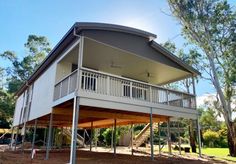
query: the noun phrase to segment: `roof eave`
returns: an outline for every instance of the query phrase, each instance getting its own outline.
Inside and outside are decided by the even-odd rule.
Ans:
[[[197,76],[202,74],[197,70],[191,66],[187,64],[180,59],[172,53],[170,52],[166,49],[154,41],[151,41],[150,43],[150,47],[151,45],[152,47],[160,52],[167,57],[181,66],[191,73],[192,73],[193,76]]]

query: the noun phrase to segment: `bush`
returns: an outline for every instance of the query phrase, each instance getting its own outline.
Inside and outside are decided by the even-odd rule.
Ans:
[[[219,142],[220,138],[218,133],[211,130],[206,130],[208,131],[204,132],[203,136],[205,144],[209,147],[217,147],[218,145],[217,143]]]
[[[208,131],[204,132],[203,136],[205,143],[208,147],[215,147],[216,145],[216,143],[219,139],[219,134],[218,133],[211,130],[206,130]]]
[[[112,145],[111,144],[112,130],[113,129],[107,128],[102,134],[102,135],[104,139],[105,144],[108,146]]]
[[[111,144],[112,130],[111,128],[107,128],[102,134],[102,135],[104,139],[104,143],[105,141],[106,146],[110,146]],[[119,128],[121,127],[117,128],[116,133],[116,145],[118,143],[120,138],[121,132],[121,128]]]
[[[218,132],[220,138],[219,143],[218,142],[219,147],[223,148],[227,148],[228,147],[227,134],[227,130],[226,126],[223,126]]]

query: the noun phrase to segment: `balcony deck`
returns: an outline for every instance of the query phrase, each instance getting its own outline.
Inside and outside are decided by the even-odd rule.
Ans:
[[[106,73],[101,72],[86,68],[82,68],[80,74],[81,78],[77,78],[77,70],[76,70],[64,78],[55,85],[54,96],[54,102],[55,102],[69,95],[75,91],[77,86],[77,79],[81,79],[80,86],[78,86],[79,94],[81,97],[85,97],[91,99],[98,100],[115,101],[126,104],[139,105],[143,105],[147,107],[154,107],[172,109],[179,110],[181,107],[181,111],[185,110],[183,109],[194,111],[193,113],[196,113],[195,95],[166,88],[159,86],[135,80]]]

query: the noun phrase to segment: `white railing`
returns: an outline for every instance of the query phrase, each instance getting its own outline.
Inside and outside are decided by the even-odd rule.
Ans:
[[[106,73],[102,73],[91,69],[83,68],[81,71],[81,76],[82,82],[80,87],[83,91],[90,92],[112,96],[138,100],[169,105],[187,108],[195,108],[195,96],[191,94],[186,93],[164,88],[162,87],[134,80],[118,76]]]
[[[65,77],[55,85],[54,90],[54,100],[56,100],[65,96],[75,91],[76,87],[77,79],[77,70],[73,71],[72,73]]]
[[[134,100],[147,101],[147,102],[163,104],[174,106],[187,108],[191,108],[195,109],[195,97],[194,95],[169,89],[139,81],[118,76],[106,73],[101,73],[101,72],[86,68],[80,69],[81,78],[80,89],[83,91],[112,96],[125,98]],[[76,79],[77,71],[75,71],[55,85],[54,100],[58,99],[70,93],[75,88],[76,84]],[[73,78],[74,80],[73,84],[71,84]],[[71,90],[66,88],[74,88]]]

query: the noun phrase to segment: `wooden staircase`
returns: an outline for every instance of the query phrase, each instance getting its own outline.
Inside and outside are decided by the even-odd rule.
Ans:
[[[77,133],[77,144],[78,142],[79,146],[86,147],[86,145],[84,143],[84,138],[80,135]],[[70,128],[66,129],[68,128],[64,129],[63,130],[63,134],[66,135],[70,140],[71,138],[72,130]]]
[[[150,135],[150,123],[148,123],[142,130],[135,138],[133,142],[133,144],[136,148],[136,149],[146,141]],[[153,130],[158,128],[158,124],[154,123],[153,124]]]

